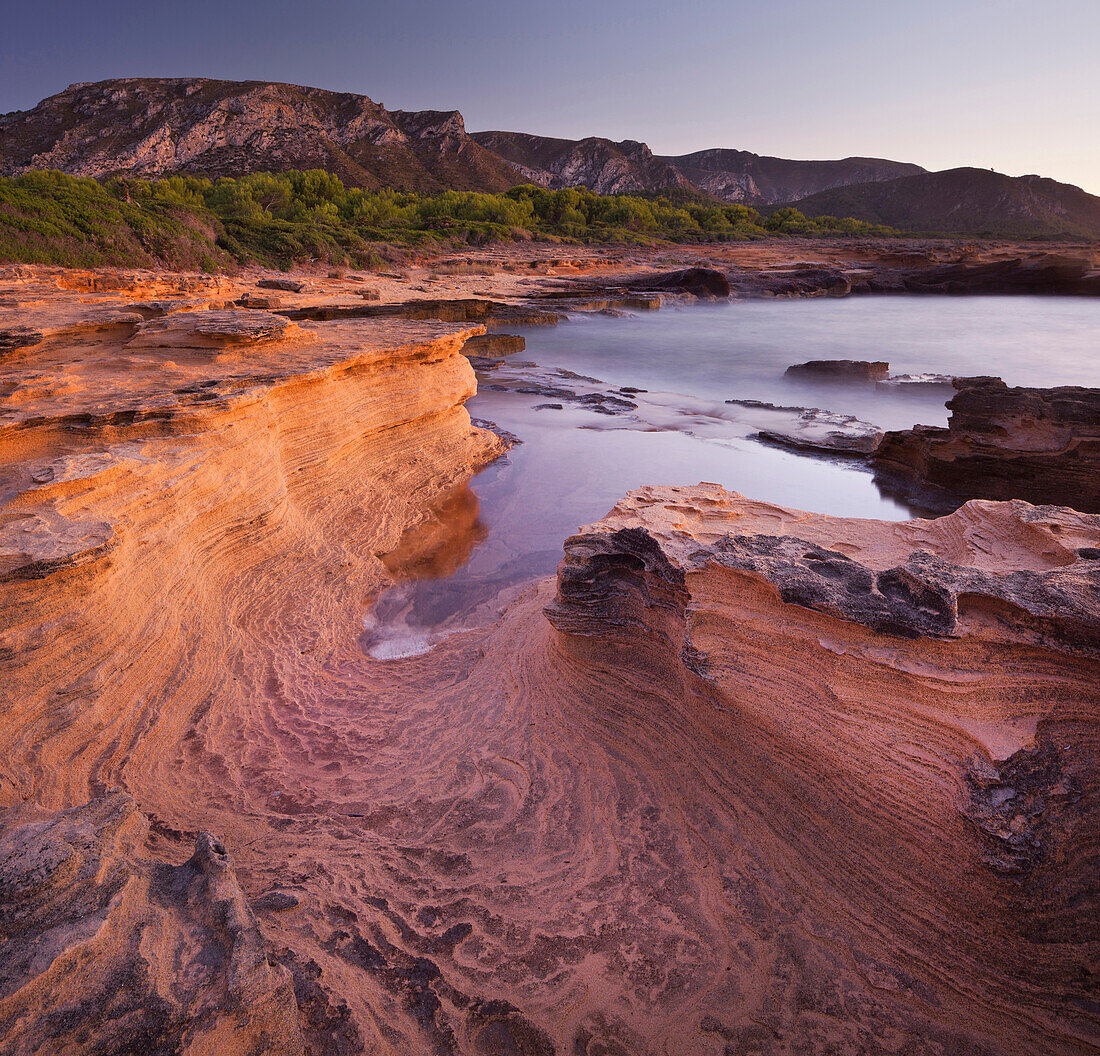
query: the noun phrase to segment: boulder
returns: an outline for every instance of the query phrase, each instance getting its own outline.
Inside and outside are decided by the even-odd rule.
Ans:
[[[884,361],[830,360],[813,360],[789,366],[785,372],[788,377],[807,377],[830,380],[883,381],[889,377],[889,363]]]
[[[652,276],[640,283],[640,288],[651,290],[665,290],[690,294],[699,299],[718,299],[730,297],[731,289],[729,279],[724,273],[715,269],[700,267],[691,267],[667,273]]]
[[[297,293],[303,292],[309,286],[306,282],[292,279],[272,278],[260,279],[256,284],[258,288]]]

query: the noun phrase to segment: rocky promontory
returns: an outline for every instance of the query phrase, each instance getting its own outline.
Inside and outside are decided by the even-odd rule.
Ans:
[[[643,290],[660,268],[772,269],[774,248],[751,246],[671,262],[535,247],[489,276],[372,275],[370,304],[350,276],[175,275],[23,267],[0,272],[0,567],[0,945],[0,1049],[123,1056],[135,1052],[593,1056],[899,1051],[915,1056],[1071,1056],[1100,1051],[1096,990],[1100,737],[1100,517],[1058,506],[976,500],[942,519],[889,522],[825,516],[752,500],[712,485],[640,488],[567,541],[558,575],[522,581],[490,619],[443,634],[425,651],[380,659],[364,645],[381,593],[407,578],[447,576],[487,539],[470,477],[508,443],[468,416],[477,381],[466,352],[502,357],[489,377],[561,404],[660,427],[663,394],[510,364],[519,319],[554,324],[571,311],[640,310],[697,299],[682,277],[658,294]],[[875,428],[841,414],[745,401],[695,409],[698,430],[721,413],[819,451],[870,445]],[[1047,449],[1079,413],[1025,406],[997,420],[997,400],[964,411],[969,431],[990,416]]]
[[[956,393],[946,406],[952,412],[946,428],[917,425],[911,430],[887,432],[874,454],[874,463],[880,471],[958,496],[1003,499],[1021,497],[1033,502],[1066,505],[1088,512],[1100,512],[1100,390],[1077,387],[1041,388],[1011,387],[996,377],[954,378]]]

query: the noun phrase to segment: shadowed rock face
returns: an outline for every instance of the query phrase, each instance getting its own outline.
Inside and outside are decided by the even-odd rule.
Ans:
[[[874,456],[875,464],[884,472],[937,488],[955,496],[1005,499],[1019,496],[1036,503],[1062,504],[1090,512],[1100,512],[1100,390],[1075,387],[1045,389],[1010,387],[998,378],[954,378],[956,394],[946,405],[952,412],[946,428],[923,426],[886,433]]]
[[[259,1056],[276,1051],[293,1056],[304,1052],[290,972],[269,962],[266,944],[221,843],[207,832],[198,835],[193,856],[178,867],[147,859],[140,853],[148,824],[128,796],[116,793],[56,814],[26,804],[0,813],[0,1047],[11,1054],[91,1052],[149,1054],[189,1051]]]

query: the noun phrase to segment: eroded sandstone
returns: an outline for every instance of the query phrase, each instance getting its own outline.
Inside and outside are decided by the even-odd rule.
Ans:
[[[952,411],[946,428],[917,425],[911,430],[887,432],[873,457],[881,472],[956,496],[1004,499],[1020,496],[1036,503],[1064,504],[1089,512],[1100,512],[1100,390],[1077,387],[1041,388],[1009,387],[997,377],[954,378],[956,393],[946,406]]]

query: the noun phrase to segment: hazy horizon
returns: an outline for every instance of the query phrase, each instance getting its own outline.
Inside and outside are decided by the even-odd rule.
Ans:
[[[1092,43],[1100,34],[1100,4],[1070,0],[1044,12],[1023,0],[930,2],[915,10],[855,0],[823,7],[808,0],[781,0],[764,10],[745,3],[702,2],[673,10],[666,4],[612,0],[598,8],[570,0],[540,11],[488,0],[463,4],[410,0],[400,8],[341,0],[320,0],[305,10],[284,0],[225,3],[197,0],[186,8],[156,9],[130,1],[100,5],[51,0],[12,12],[0,51],[0,111],[25,110],[74,82],[130,76],[282,81],[366,95],[391,109],[458,109],[471,130],[519,131],[574,140],[588,136],[645,141],[657,155],[678,155],[717,146],[788,158],[820,160],[859,156],[916,163],[932,171],[970,165],[1016,176],[1035,173],[1100,193],[1100,156],[1092,130],[1100,126],[1100,92],[1096,92]]]

